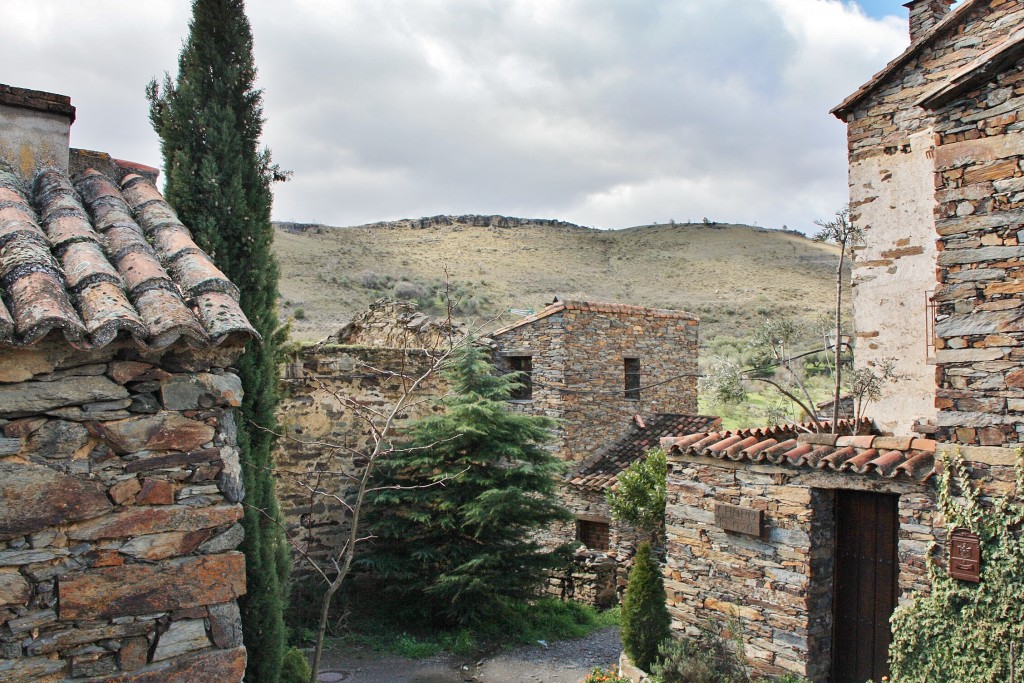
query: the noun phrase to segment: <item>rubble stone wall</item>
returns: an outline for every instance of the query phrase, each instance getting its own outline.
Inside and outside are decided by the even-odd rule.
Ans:
[[[817,683],[828,679],[831,660],[833,569],[835,536],[834,493],[836,489],[856,489],[899,495],[898,557],[900,601],[905,601],[912,592],[929,588],[926,561],[933,540],[944,541],[945,534],[935,509],[934,490],[929,485],[752,463],[738,463],[697,456],[670,454],[667,482],[667,558],[664,571],[673,631],[681,635],[695,635],[707,619],[722,623],[738,618],[742,625],[746,652],[751,669],[759,674],[776,676],[793,671]],[[765,528],[760,538],[725,531],[714,524],[714,509],[716,502],[764,510]]]
[[[242,540],[242,488],[236,437],[235,408],[241,404],[241,382],[227,368],[241,348],[202,350],[174,347],[162,353],[117,343],[89,352],[72,350],[66,343],[43,342],[28,349],[0,349],[0,608],[0,681],[42,681],[87,680],[95,683],[241,681],[246,660],[236,599],[245,593],[245,559],[236,548]]]
[[[938,369],[937,422],[950,442],[982,446],[1008,446],[1024,443],[1024,114],[1024,60],[1019,60],[988,82],[965,93],[936,112],[938,145],[935,151],[937,198],[935,213],[939,244],[936,338]]]
[[[584,489],[562,482],[559,491],[559,498],[577,520],[600,522],[609,524],[608,549],[603,551],[581,547],[577,551],[574,565],[569,573],[556,573],[549,581],[546,589],[548,593],[600,606],[610,606],[619,600],[625,589],[636,548],[642,538],[633,527],[613,521],[609,506],[603,492]],[[576,521],[553,524],[540,534],[541,541],[549,547],[576,540]]]
[[[302,348],[295,354],[285,369],[284,390],[278,409],[278,419],[286,436],[278,440],[275,452],[278,497],[288,534],[302,551],[324,567],[331,567],[329,556],[341,549],[349,529],[348,520],[350,516],[336,499],[325,496],[311,496],[311,490],[329,490],[347,501],[354,490],[353,478],[361,474],[364,461],[355,454],[366,452],[371,443],[371,429],[364,419],[373,411],[385,415],[395,407],[405,391],[404,377],[417,377],[428,369],[431,361],[426,351],[349,345],[326,345]],[[440,374],[434,374],[417,391],[408,407],[396,415],[398,436],[407,422],[442,410],[435,402],[448,392],[447,382]],[[300,579],[314,571],[300,553],[294,552],[293,576]]]

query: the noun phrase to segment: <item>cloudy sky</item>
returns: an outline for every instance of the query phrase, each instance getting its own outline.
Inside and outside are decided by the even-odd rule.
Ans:
[[[827,112],[899,52],[908,42],[903,0],[248,0],[261,86],[265,90],[266,140],[279,164],[295,173],[292,181],[275,187],[275,219],[343,225],[439,214],[485,213],[561,219],[602,229],[656,222],[710,219],[811,231],[813,218],[829,216],[846,198],[845,127]],[[190,4],[181,0],[0,0],[4,20],[0,25],[0,82],[70,95],[78,110],[71,144],[159,166],[159,143],[149,124],[144,89],[151,78],[176,69],[178,52],[187,32]]]

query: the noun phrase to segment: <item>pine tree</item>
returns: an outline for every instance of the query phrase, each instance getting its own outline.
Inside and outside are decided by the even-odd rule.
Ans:
[[[627,588],[621,608],[621,634],[624,650],[635,665],[649,671],[657,656],[659,645],[670,636],[670,617],[666,604],[667,599],[659,566],[652,556],[650,542],[644,542],[639,546],[629,578]]]
[[[369,499],[374,546],[366,560],[385,580],[390,590],[404,595],[424,615],[448,625],[471,625],[499,615],[506,602],[532,596],[548,572],[568,560],[568,546],[544,549],[535,536],[537,531],[551,523],[572,518],[556,499],[557,477],[563,464],[542,446],[554,424],[551,419],[509,411],[507,400],[516,386],[515,375],[496,376],[484,350],[470,343],[457,351],[448,377],[454,395],[444,400],[445,413],[421,419],[412,426],[409,441],[380,465],[378,488]]]
[[[246,505],[244,520],[248,592],[241,601],[244,640],[248,650],[247,682],[277,683],[285,639],[283,608],[289,568],[288,550],[277,522],[280,517],[271,470],[272,433],[277,395],[278,318],[276,314],[278,271],[272,252],[271,181],[285,179],[277,167],[271,164],[269,152],[258,145],[262,129],[262,92],[254,87],[256,72],[252,51],[253,40],[243,0],[194,0],[189,35],[180,55],[177,81],[166,75],[162,88],[153,80],[147,89],[151,121],[161,140],[166,178],[165,195],[201,246],[240,290],[240,305],[264,342],[250,344],[237,365],[245,392],[238,427]]]

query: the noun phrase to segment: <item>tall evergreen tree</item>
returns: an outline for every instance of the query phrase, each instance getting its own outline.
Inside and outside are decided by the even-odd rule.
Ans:
[[[510,411],[506,402],[517,383],[512,375],[496,376],[484,350],[470,343],[457,352],[448,377],[454,394],[444,401],[446,412],[417,421],[411,429],[409,442],[380,464],[378,487],[370,496],[372,534],[377,538],[365,561],[387,581],[389,589],[406,595],[422,614],[450,625],[472,624],[499,615],[506,600],[527,598],[541,584],[549,570],[568,560],[568,546],[545,550],[535,537],[538,530],[552,523],[572,518],[556,498],[556,478],[563,464],[543,447],[554,421]]]
[[[147,89],[151,121],[161,140],[166,178],[165,195],[200,245],[239,288],[241,306],[264,342],[251,343],[237,365],[245,392],[237,432],[246,494],[244,550],[247,562],[248,593],[241,602],[244,638],[249,658],[246,680],[252,683],[277,683],[285,639],[283,608],[289,568],[289,553],[277,522],[280,516],[271,471],[271,452],[277,391],[278,318],[275,310],[278,294],[278,269],[272,254],[271,181],[285,179],[258,141],[262,131],[262,92],[254,87],[256,72],[252,51],[253,39],[243,0],[193,0],[190,32],[179,58],[177,79],[166,76],[162,88],[153,80]]]

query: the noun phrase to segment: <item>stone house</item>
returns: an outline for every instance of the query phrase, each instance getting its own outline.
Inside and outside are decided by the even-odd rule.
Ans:
[[[911,46],[832,111],[848,130],[850,203],[853,220],[866,232],[866,241],[856,252],[852,269],[858,366],[871,366],[889,357],[906,379],[890,389],[874,409],[880,429],[892,433],[912,433],[915,424],[953,427],[951,413],[995,413],[975,405],[982,395],[949,396],[948,391],[965,391],[965,375],[975,363],[1002,363],[1013,344],[1014,311],[1005,301],[1020,298],[1012,289],[1014,271],[1006,263],[1015,256],[1019,223],[1021,128],[1016,116],[1021,106],[1019,55],[1024,6],[1020,0],[967,0],[950,13],[951,0],[915,0],[909,3]],[[973,419],[974,436],[959,442],[993,445],[1018,441],[1015,437],[997,437],[996,432],[1011,431],[990,420]],[[944,270],[937,281],[936,267]]]
[[[75,110],[67,97],[2,85],[0,89],[0,441],[0,681],[170,682],[241,681],[246,660],[236,599],[245,593],[245,557],[235,549],[242,540],[242,483],[235,437],[242,385],[229,368],[247,343],[258,337],[237,304],[237,290],[198,247],[154,186],[155,170],[67,146]]]
[[[557,300],[535,314],[493,332],[496,364],[503,371],[524,371],[528,377],[527,385],[514,400],[517,409],[559,420],[551,447],[561,459],[572,463],[588,456],[575,445],[583,443],[611,443],[628,428],[634,415],[651,416],[658,413],[697,414],[698,318],[685,312],[628,305]]]
[[[1013,487],[1016,446],[1024,440],[1023,285],[1022,221],[1024,134],[1018,115],[1024,101],[1024,0],[966,0],[950,13],[950,0],[914,0],[908,4],[912,45],[832,112],[848,124],[851,214],[867,237],[855,255],[853,283],[858,365],[869,367],[891,357],[904,377],[871,411],[882,435],[848,437],[773,430],[705,432],[662,441],[670,452],[667,580],[675,630],[693,633],[700,619],[740,617],[752,668],[768,676],[793,671],[816,681],[863,681],[885,675],[891,610],[915,591],[928,589],[926,561],[947,567],[947,530],[936,503],[939,457],[953,453],[965,460],[984,503]]]

